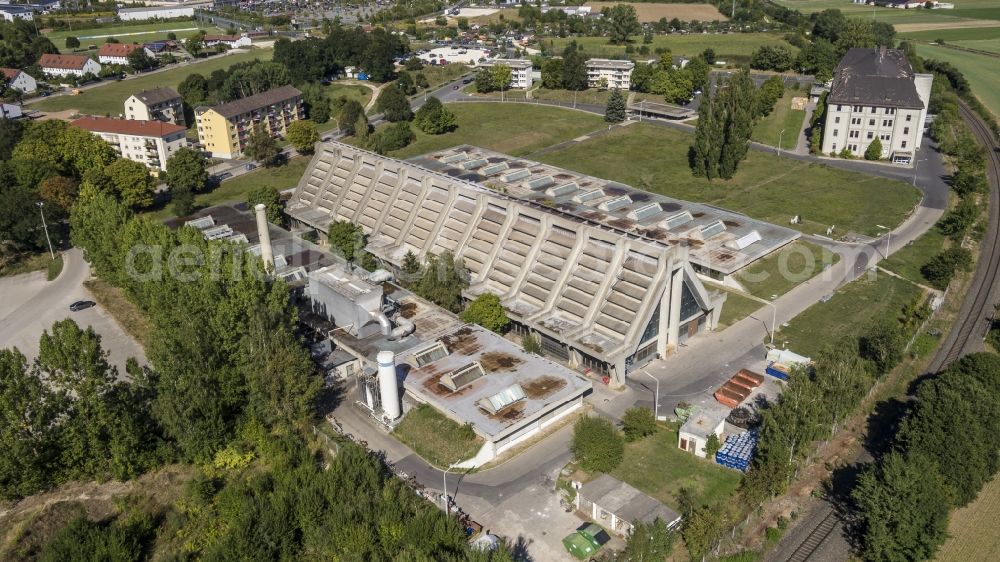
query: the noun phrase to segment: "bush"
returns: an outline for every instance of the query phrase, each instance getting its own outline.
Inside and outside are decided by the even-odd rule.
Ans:
[[[527,353],[538,355],[542,355],[543,349],[541,344],[540,337],[534,334],[528,334],[522,338],[522,343],[524,351]]]
[[[626,410],[622,418],[623,430],[627,441],[635,441],[654,433],[656,429],[656,421],[653,413],[649,408],[641,407],[633,407]]]
[[[571,448],[575,459],[584,470],[590,471],[609,472],[615,468],[621,463],[624,453],[624,440],[609,420],[597,417],[581,417],[574,426],[574,432]]]
[[[371,138],[369,148],[379,154],[385,154],[405,147],[415,140],[416,136],[412,130],[408,122],[402,120],[401,122],[393,123],[383,129]]]
[[[972,255],[968,250],[955,246],[947,249],[932,257],[930,261],[921,268],[921,273],[933,287],[942,290],[947,288],[955,274],[959,271],[966,271],[970,269],[972,264]]]
[[[885,320],[874,324],[860,337],[859,344],[861,357],[870,361],[875,365],[878,373],[884,374],[892,370],[902,358],[904,348],[906,344],[906,338],[897,322],[890,320]]]
[[[880,139],[875,138],[868,146],[864,154],[865,160],[873,161],[882,160],[882,152],[883,148]]]
[[[498,296],[492,293],[487,292],[477,296],[460,315],[461,320],[465,322],[477,324],[487,329],[500,334],[511,322],[501,304]]]
[[[426,134],[436,135],[446,133],[454,130],[457,126],[455,117],[441,102],[437,97],[431,97],[416,111],[414,122],[417,127]]]

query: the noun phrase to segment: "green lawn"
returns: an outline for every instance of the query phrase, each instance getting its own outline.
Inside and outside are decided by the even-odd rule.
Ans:
[[[840,256],[827,248],[803,240],[799,240],[764,258],[747,267],[736,275],[736,280],[740,282],[748,292],[757,297],[770,300],[786,293],[795,287],[822,272],[827,265],[831,265],[839,261]]]
[[[792,216],[801,215],[803,223],[791,226],[809,234],[825,232],[830,225],[836,225],[838,234],[842,235],[850,231],[871,235],[877,234],[876,224],[893,225],[899,224],[920,200],[919,191],[905,183],[837,169],[825,165],[784,159],[773,154],[751,150],[732,180],[711,182],[691,175],[686,154],[693,137],[691,133],[652,124],[636,124],[538,157],[545,162],[686,200],[709,203],[777,224],[787,225]]]
[[[727,34],[687,34],[655,35],[652,44],[648,45],[651,54],[641,55],[637,52],[630,56],[635,59],[659,58],[655,53],[656,48],[669,48],[674,55],[694,56],[700,54],[707,48],[713,48],[720,60],[736,57],[742,60],[748,60],[751,53],[759,47],[765,45],[783,45],[794,53],[799,50],[786,42],[781,35],[768,33],[731,33]],[[625,45],[610,45],[607,37],[573,37],[571,38],[545,38],[546,47],[560,53],[570,41],[575,40],[590,57],[625,57]]]
[[[920,271],[922,266],[928,262],[932,256],[939,253],[944,247],[947,238],[934,227],[905,247],[892,254],[888,260],[883,261],[880,265],[887,270],[902,276],[916,283],[929,284]]]
[[[995,115],[1000,116],[1000,62],[1000,58],[960,51],[939,46],[921,44],[916,46],[918,54],[924,58],[935,59],[953,64],[962,72],[971,85],[973,93]]]
[[[604,123],[602,117],[573,110],[521,104],[477,103],[463,103],[448,104],[447,108],[456,115],[458,126],[454,132],[438,135],[426,135],[414,127],[417,137],[414,143],[389,155],[398,158],[406,158],[462,144],[470,144],[517,156],[521,156],[548,146],[592,132]]]
[[[948,10],[934,10],[914,9],[902,10],[894,8],[875,8],[862,4],[855,4],[839,0],[776,0],[776,3],[808,14],[828,9],[838,9],[846,15],[852,17],[864,17],[871,18],[874,13],[877,21],[886,21],[892,23],[945,22],[959,18],[998,19],[991,17],[993,10],[997,5],[995,0],[964,0],[956,3],[956,9]]]
[[[868,274],[838,290],[828,302],[818,302],[790,321],[787,327],[780,327],[774,342],[779,347],[784,347],[806,356],[815,356],[826,344],[834,344],[844,337],[857,333],[876,320],[895,318],[903,306],[911,302],[921,293],[921,289],[908,281],[881,273],[871,279]]]
[[[177,87],[186,77],[195,72],[208,76],[215,70],[226,69],[234,64],[255,59],[270,60],[273,49],[254,49],[250,51],[200,59],[196,62],[183,63],[170,69],[120,81],[112,81],[98,87],[83,91],[80,95],[72,96],[68,95],[54,96],[30,105],[31,108],[45,111],[61,111],[71,109],[87,114],[102,115],[109,114],[113,116],[123,112],[123,103],[132,93],[161,86]]]
[[[808,93],[800,90],[786,89],[783,97],[778,100],[772,112],[758,122],[753,131],[752,140],[777,147],[780,139],[782,149],[794,149],[806,115],[806,110],[791,109],[792,99],[796,97],[807,97]],[[783,129],[785,134],[780,134]]]
[[[260,187],[274,187],[281,191],[295,186],[304,173],[310,158],[300,157],[291,158],[285,165],[273,168],[261,168],[222,182],[217,188],[210,192],[197,195],[195,201],[196,208],[201,209],[224,203],[241,201],[245,200],[245,196],[250,190]],[[173,216],[169,203],[165,208],[155,210],[150,213],[150,217],[161,220]]]
[[[90,44],[101,45],[107,37],[116,37],[123,43],[138,42],[143,42],[166,37],[167,33],[174,32],[180,40],[195,34],[198,28],[215,31],[220,31],[217,27],[200,25],[196,21],[183,21],[161,22],[130,25],[118,25],[105,27],[52,31],[44,32],[43,35],[48,38],[59,48],[65,51],[65,39],[70,36],[77,37],[84,49]]]
[[[443,415],[430,406],[425,404],[409,411],[393,432],[394,436],[409,447],[426,461],[438,467],[444,467],[474,457],[483,444],[483,440],[473,432],[470,426],[462,426]]]
[[[50,253],[46,251],[36,253],[25,253],[5,265],[0,265],[0,277],[19,275],[36,271],[47,270],[51,265],[53,261]],[[57,257],[61,262],[61,255],[56,253]]]
[[[333,82],[324,88],[324,91],[331,100],[343,96],[351,100],[356,100],[364,107],[371,99],[372,95],[372,91],[369,87],[355,84],[345,84],[337,82]]]
[[[697,504],[715,505],[731,498],[741,482],[742,474],[737,471],[725,468],[709,460],[699,458],[678,448],[678,435],[676,426],[672,424],[659,424],[657,432],[651,436],[626,445],[623,462],[610,474],[648,494],[674,509],[680,511],[676,496],[682,487],[691,491]]]
[[[606,105],[610,96],[610,90],[587,89],[587,90],[576,92],[568,90],[552,90],[539,87],[532,94],[533,99],[558,101],[568,103],[576,102],[581,104],[602,105]],[[627,98],[628,92],[623,92],[623,97]]]
[[[468,66],[457,63],[453,63],[444,66],[432,65],[425,65],[422,70],[409,72],[414,76],[418,73],[423,73],[428,82],[430,91],[463,75],[471,70]]]
[[[991,39],[971,40],[965,40],[953,41],[949,43],[966,48],[990,52],[1000,54],[1000,37],[996,37]],[[1000,28],[993,28],[999,33],[1000,33]]]
[[[728,296],[723,306],[718,328],[720,330],[726,327],[730,326],[754,313],[765,305],[759,302],[732,291],[726,291]]]
[[[938,39],[942,39],[948,42],[957,41],[973,41],[995,39],[1000,39],[1000,26],[996,27],[962,28],[935,30],[925,31],[907,32],[900,34],[901,38],[906,39],[913,39],[923,41],[935,41]]]

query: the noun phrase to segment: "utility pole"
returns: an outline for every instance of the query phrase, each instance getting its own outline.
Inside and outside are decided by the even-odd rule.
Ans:
[[[55,257],[54,252],[48,232],[43,209],[43,202],[36,202],[39,209],[46,238],[51,257],[54,261]]]

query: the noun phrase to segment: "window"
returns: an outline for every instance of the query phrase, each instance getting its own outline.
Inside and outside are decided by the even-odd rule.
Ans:
[[[902,141],[901,144],[901,148],[904,148],[904,150],[907,146],[907,141]]]
[[[854,105],[856,106],[853,106],[853,111],[860,112],[861,112],[863,111],[863,107],[858,105]]]
[[[909,134],[909,127],[904,127],[903,132],[903,134]]]
[[[874,135],[874,133],[870,131],[868,132],[867,133],[867,139],[873,139]]]
[[[840,117],[838,116],[839,117],[835,117],[835,124],[839,124],[840,122]],[[836,134],[835,132],[834,134]]]
[[[876,120],[874,119],[870,119],[869,122],[869,126],[875,126],[876,124]]]
[[[843,106],[839,104],[837,106],[837,111],[842,111],[842,108]]]
[[[906,117],[906,121],[909,122],[912,120],[912,114],[907,114]]]
[[[889,141],[890,139],[890,135],[888,134],[881,134],[880,136],[880,140],[885,141]]]
[[[849,134],[849,138],[858,138],[859,136],[859,131],[855,131],[850,131]]]
[[[887,108],[886,110],[886,114],[889,115],[894,115],[895,113],[895,108]]]
[[[833,135],[836,136],[839,134],[839,130],[838,129],[834,129],[833,131]]]
[[[860,125],[862,121],[861,118],[857,117],[858,118],[852,118],[851,120],[851,124],[854,125]]]
[[[882,123],[882,126],[885,127],[891,127],[893,124],[893,120],[889,119],[884,119]]]

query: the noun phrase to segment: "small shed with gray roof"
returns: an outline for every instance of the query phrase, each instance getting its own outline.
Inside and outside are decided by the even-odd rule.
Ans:
[[[577,509],[606,528],[624,536],[629,534],[635,522],[651,523],[658,519],[662,520],[669,528],[677,525],[681,519],[680,515],[657,500],[626,483],[606,474],[602,475],[583,485],[578,491],[575,502]]]

